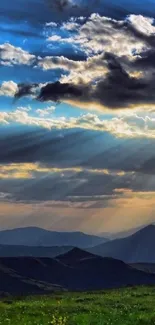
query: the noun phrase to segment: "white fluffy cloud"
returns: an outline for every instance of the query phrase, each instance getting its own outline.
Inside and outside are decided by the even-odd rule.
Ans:
[[[53,22],[49,22],[44,25],[47,27],[57,27],[57,23]]]
[[[134,28],[143,34],[147,35],[148,36],[155,35],[155,31],[154,20],[153,18],[145,17],[141,15],[130,15],[128,18],[128,20]]]
[[[12,81],[4,81],[1,86],[0,89],[0,96],[14,97],[14,96],[18,89],[18,87],[16,83]]]
[[[49,107],[42,109],[38,109],[36,110],[37,114],[41,117],[47,116],[51,114],[55,111],[55,107],[53,106],[49,106]]]
[[[79,25],[78,23],[73,21],[71,21],[63,23],[62,28],[63,29],[70,31],[74,31],[78,29],[80,27],[80,23]]]
[[[109,120],[90,113],[82,115],[78,117],[72,117],[68,118],[62,117],[49,117],[48,114],[54,111],[55,107],[49,107],[44,110],[37,110],[39,117],[34,116],[29,111],[19,107],[15,111],[11,112],[0,112],[0,124],[10,124],[14,123],[26,125],[36,126],[49,129],[67,129],[80,128],[88,130],[94,130],[102,132],[107,132],[112,134],[117,137],[132,138],[155,138],[155,116],[138,116],[137,114],[133,114],[115,117]]]
[[[62,56],[60,57],[56,56],[56,57],[50,56],[43,58],[39,58],[38,65],[40,67],[44,70],[61,69],[69,73],[67,75],[63,74],[62,75],[60,81],[64,83],[67,82],[71,82],[75,84],[78,84],[82,79],[82,82],[87,83],[98,78],[103,77],[103,76],[107,71],[107,65],[105,60],[104,62],[103,54],[99,54],[101,55],[96,55],[92,57],[89,57],[87,60],[83,61],[77,61],[71,60]]]
[[[67,71],[71,69],[75,69],[75,70],[79,68],[80,66],[80,62],[76,61],[70,60],[69,59],[64,57],[65,56],[48,56],[44,58],[39,58],[38,62],[38,66],[42,68],[43,70],[58,69],[62,69]]]
[[[64,43],[71,43],[75,45],[79,46],[85,51],[87,55],[97,54],[103,52],[111,52],[121,56],[125,55],[132,56],[134,50],[138,54],[146,45],[144,40],[138,40],[135,35],[130,32],[126,24],[126,21],[120,21],[105,17],[98,14],[92,14],[88,20],[83,24],[78,26],[75,34],[67,38],[61,38],[60,35],[58,40]],[[152,21],[142,16],[136,16],[132,15],[128,17],[128,24],[138,29],[138,28],[150,31],[155,29],[152,25]],[[63,24],[63,28],[69,31],[69,27],[72,32],[72,27],[75,29],[75,23],[73,27],[70,22]],[[48,41],[52,41],[56,40],[57,35],[53,35],[47,39]]]
[[[9,43],[5,43],[0,45],[0,63],[3,65],[11,66],[14,65],[31,65],[33,64],[35,59],[35,55],[33,55],[19,47],[16,47],[12,45]]]

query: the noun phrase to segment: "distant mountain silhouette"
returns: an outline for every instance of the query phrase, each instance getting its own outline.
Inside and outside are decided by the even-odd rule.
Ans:
[[[0,245],[0,257],[41,257],[45,257],[52,258],[57,256],[61,254],[63,254],[67,252],[73,248],[72,246],[54,246],[50,247],[38,246],[30,246],[10,245]]]
[[[155,284],[155,275],[154,275],[135,269],[121,261],[110,258],[104,258],[90,254],[86,252],[74,249],[68,253],[67,253],[58,257],[57,259],[43,258],[17,257],[19,258],[0,258],[0,293],[19,294],[30,294],[45,293],[55,291],[67,290],[74,291],[99,290],[109,288],[117,288],[125,286],[144,285]]]
[[[106,240],[107,239],[101,237],[85,234],[81,232],[59,232],[51,231],[35,227],[29,227],[25,228],[20,228],[9,230],[0,231],[0,244],[3,245],[13,245],[36,246],[74,246],[82,248],[91,247],[105,242]]]
[[[95,247],[89,249],[88,251],[103,257],[110,257],[123,260],[124,261],[128,263],[154,263],[155,261],[155,226],[153,225],[149,225],[130,236],[125,238],[113,240],[103,244],[95,246]]]

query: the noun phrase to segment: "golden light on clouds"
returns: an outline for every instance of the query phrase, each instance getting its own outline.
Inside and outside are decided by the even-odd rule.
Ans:
[[[6,179],[10,178],[15,179],[20,179],[35,178],[45,173],[46,174],[50,173],[51,174],[62,174],[62,178],[63,177],[63,173],[78,173],[85,172],[97,174],[114,175],[120,176],[120,177],[125,175],[125,171],[111,171],[107,169],[91,169],[79,167],[72,167],[64,168],[52,167],[44,165],[42,165],[38,163],[23,163],[15,164],[17,163],[13,163],[5,165],[1,164],[0,165],[0,178],[2,179]]]

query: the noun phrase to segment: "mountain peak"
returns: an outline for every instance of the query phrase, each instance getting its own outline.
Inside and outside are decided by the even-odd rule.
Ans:
[[[155,231],[155,225],[153,224],[149,224],[151,225],[148,225],[144,227],[134,234],[134,235],[141,234],[148,234],[149,235],[150,233],[150,236],[153,232],[154,235]]]
[[[66,253],[62,255],[59,255],[57,258],[58,260],[67,264],[73,263],[81,260],[90,258],[95,257],[95,255],[79,248],[75,247]]]

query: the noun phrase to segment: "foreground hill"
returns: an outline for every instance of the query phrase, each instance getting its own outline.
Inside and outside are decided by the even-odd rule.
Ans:
[[[107,241],[105,238],[86,234],[79,232],[56,232],[43,229],[35,227],[29,227],[25,228],[20,228],[9,230],[0,231],[0,244],[3,245],[13,245],[36,246],[74,246],[78,247],[83,248],[94,246],[103,243]]]
[[[32,258],[28,257],[8,258],[0,258],[0,277],[3,281],[0,281],[0,292],[7,292],[13,294],[19,294],[36,293],[59,290],[81,291],[94,290],[100,290],[106,288],[117,288],[129,285],[133,286],[134,285],[155,284],[155,275],[140,271],[135,269],[121,261],[109,258],[104,258],[93,255],[78,249],[73,249],[72,251],[60,256],[56,259],[44,258]]]
[[[63,288],[59,286],[51,284],[46,281],[42,281],[33,277],[29,276],[29,272],[25,271],[24,273],[16,271],[16,267],[13,267],[13,264],[16,264],[16,259],[14,262],[12,259],[11,263],[7,263],[6,261],[7,260],[3,261],[0,260],[0,297],[7,294],[16,295],[43,294],[47,292],[63,291]],[[18,261],[22,264],[23,260]],[[29,267],[29,262],[28,264],[28,265],[24,267]],[[27,258],[25,262],[28,262]],[[11,264],[9,268],[9,265],[6,264]]]
[[[110,257],[122,260],[128,263],[142,263],[140,262],[149,263],[154,263],[155,261],[155,227],[154,225],[150,225],[140,230],[134,234],[128,237],[121,239],[114,240],[97,246],[89,249],[89,252],[99,255],[103,257]]]

